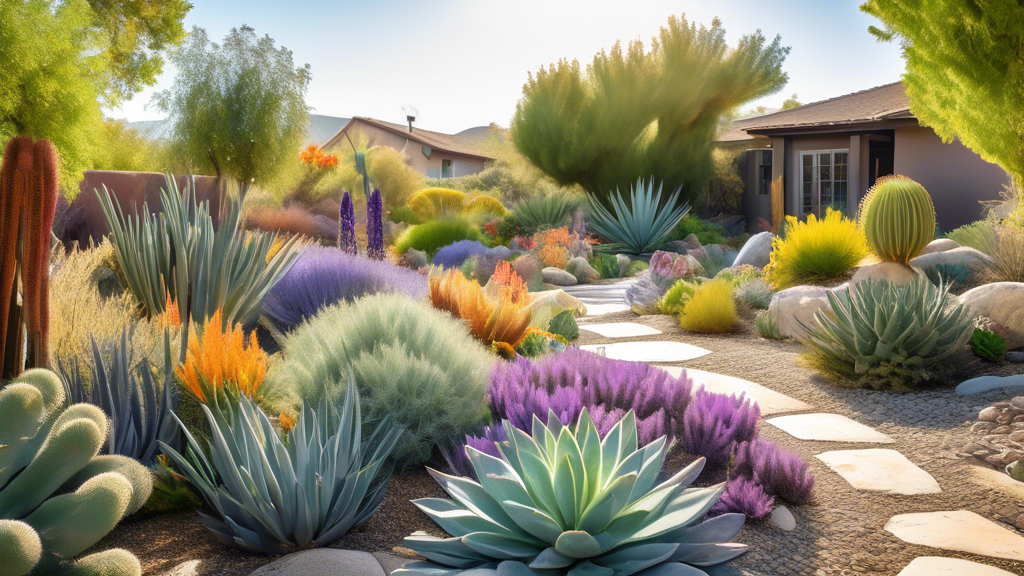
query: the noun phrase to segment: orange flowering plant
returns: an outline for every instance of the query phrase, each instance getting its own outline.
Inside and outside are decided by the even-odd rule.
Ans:
[[[500,287],[497,294],[492,297],[487,296],[477,281],[468,279],[458,270],[451,270],[443,274],[433,274],[429,279],[429,291],[432,305],[436,308],[446,311],[465,322],[473,336],[489,347],[497,342],[516,347],[526,335],[532,316],[528,306],[524,281],[512,270],[502,272],[508,276],[507,284]]]
[[[259,347],[255,332],[250,333],[248,342],[239,324],[225,330],[219,309],[206,324],[201,338],[196,331],[190,332],[186,360],[175,371],[183,387],[199,401],[205,404],[215,404],[222,393],[227,392],[236,395],[240,392],[258,403],[262,400],[261,388],[266,374],[268,355]]]
[[[329,168],[335,166],[338,162],[337,156],[333,154],[324,154],[322,150],[315,145],[310,145],[299,153],[299,159],[302,163],[321,168]]]

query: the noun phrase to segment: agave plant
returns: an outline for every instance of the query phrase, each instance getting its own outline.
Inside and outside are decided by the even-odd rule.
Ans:
[[[180,439],[178,427],[171,417],[177,405],[177,396],[173,378],[173,363],[169,332],[165,331],[162,391],[158,394],[148,360],[143,360],[137,368],[138,379],[130,361],[128,343],[131,339],[131,334],[126,328],[122,333],[121,341],[111,347],[109,364],[105,359],[96,340],[92,339],[93,359],[91,370],[91,389],[86,393],[78,362],[68,366],[58,362],[67,400],[71,404],[87,402],[98,407],[112,420],[107,440],[107,453],[125,456],[149,465],[156,457],[159,449],[158,440],[177,449]]]
[[[391,470],[383,464],[404,433],[385,417],[366,441],[362,441],[359,399],[351,373],[342,408],[337,412],[324,400],[316,411],[305,404],[298,419],[289,432],[287,445],[277,434],[271,422],[253,401],[243,395],[227,404],[226,413],[215,407],[202,406],[213,434],[208,451],[204,451],[180,421],[190,447],[188,459],[163,443],[161,447],[202,495],[210,509],[199,513],[203,522],[223,544],[257,552],[280,554],[311,546],[322,546],[338,540],[352,527],[368,519],[380,505]]]
[[[697,566],[713,566],[745,553],[747,546],[728,542],[743,526],[743,514],[728,514],[701,521],[723,493],[724,484],[703,488],[688,488],[704,467],[700,458],[661,484],[655,484],[669,445],[664,437],[638,450],[635,418],[632,411],[612,427],[602,441],[590,416],[584,409],[575,428],[564,426],[554,414],[549,414],[547,426],[534,417],[531,436],[506,422],[508,441],[498,443],[501,459],[467,447],[466,452],[480,482],[429,471],[454,500],[431,498],[413,502],[453,537],[444,539],[417,533],[405,539],[405,545],[430,560],[407,565],[393,573],[397,576],[493,576],[618,575],[657,576],[706,574]]]
[[[641,178],[631,190],[628,204],[619,191],[609,195],[609,200],[614,211],[614,215],[603,205],[591,196],[587,197],[590,225],[592,229],[612,243],[600,246],[602,250],[624,251],[634,254],[650,254],[664,244],[669,233],[688,212],[690,208],[688,202],[678,203],[681,188],[670,195],[666,201],[662,200],[663,185],[659,183],[659,187],[655,193],[652,178],[645,183]]]
[[[519,201],[512,207],[512,215],[524,234],[532,234],[538,231],[551,228],[558,228],[565,225],[579,207],[581,203],[578,197],[563,193],[553,193],[544,196],[540,196]]]
[[[866,280],[845,290],[828,292],[829,306],[815,312],[813,326],[805,326],[808,332],[803,342],[815,351],[853,367],[856,374],[863,374],[885,362],[913,368],[927,366],[963,348],[971,338],[973,325],[970,310],[948,298],[949,285],[934,286],[928,279],[921,278],[912,283],[896,284],[885,281]]]

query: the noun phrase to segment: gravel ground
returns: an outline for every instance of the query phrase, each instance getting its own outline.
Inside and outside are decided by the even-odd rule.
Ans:
[[[678,340],[707,348],[714,353],[678,365],[745,378],[813,405],[813,412],[831,412],[846,415],[890,435],[897,443],[889,445],[935,477],[943,493],[911,496],[881,495],[857,491],[812,456],[829,450],[867,448],[875,445],[799,441],[765,423],[761,434],[809,460],[817,481],[814,503],[790,508],[797,520],[797,530],[784,532],[769,522],[750,523],[737,538],[751,547],[750,553],[730,564],[744,574],[771,576],[795,575],[846,576],[857,574],[896,575],[916,556],[935,555],[965,558],[1024,575],[1024,564],[907,544],[882,529],[888,518],[900,513],[968,509],[1014,530],[1013,524],[1024,511],[1021,493],[995,487],[981,475],[970,473],[977,462],[956,456],[971,438],[970,427],[979,410],[995,401],[1008,400],[1011,394],[997,391],[965,398],[956,396],[951,388],[905,393],[845,389],[831,384],[800,364],[801,344],[761,340],[752,329],[752,313],[744,312],[744,328],[736,334],[705,336],[686,333],[668,316],[638,316],[625,312],[582,320],[589,323],[624,321],[637,322],[663,330],[664,334],[630,340]],[[274,558],[223,548],[205,529],[191,510],[124,522],[96,546],[96,550],[122,546],[139,556],[146,574],[164,574],[179,566],[178,574],[245,575]],[[436,527],[409,503],[409,499],[444,495],[425,471],[411,471],[394,475],[384,505],[368,522],[331,546],[339,548],[402,554],[401,538],[417,529],[438,533]],[[982,374],[1009,374],[1022,371],[1020,365],[987,365],[966,354],[955,362],[964,378]],[[615,342],[582,330],[580,345]],[[685,455],[673,454],[667,466],[669,473],[687,462]]]

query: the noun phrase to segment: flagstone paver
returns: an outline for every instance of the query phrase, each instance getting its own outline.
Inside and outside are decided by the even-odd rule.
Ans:
[[[901,571],[897,576],[1014,576],[1010,572],[994,567],[961,559],[930,556],[916,558]]]
[[[607,314],[627,311],[630,309],[629,306],[623,303],[594,303],[592,304],[584,303],[587,308],[586,317],[598,316]]]
[[[579,348],[597,353],[603,353],[606,357],[614,359],[642,362],[676,362],[694,359],[711,353],[711,351],[695,346],[679,342],[665,341],[645,341],[641,342],[623,342],[593,345],[584,345]]]
[[[942,492],[938,482],[928,473],[914,464],[901,453],[890,449],[865,449],[863,450],[843,450],[826,452],[815,456],[841,476],[853,487],[859,490],[906,495],[935,493]]]
[[[954,551],[964,552],[997,558],[1024,561],[1024,537],[1006,528],[973,512],[965,510],[902,514],[892,517],[883,527],[898,538],[909,543]]]
[[[677,378],[685,370],[689,378],[693,380],[695,391],[698,386],[703,386],[707,391],[731,395],[743,393],[757,403],[763,415],[767,415],[808,410],[814,408],[809,404],[790,397],[753,382],[739,378],[695,369],[667,366],[657,366]]]
[[[770,419],[766,422],[801,440],[808,440],[842,442],[884,443],[893,443],[893,439],[886,435],[845,416],[835,414],[813,413],[778,417]]]
[[[591,331],[607,338],[621,338],[662,334],[661,330],[649,327],[642,324],[627,322],[591,324],[580,326],[580,329]]]

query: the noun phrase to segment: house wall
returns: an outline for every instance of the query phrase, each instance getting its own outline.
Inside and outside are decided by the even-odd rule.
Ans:
[[[931,129],[922,127],[896,128],[894,167],[895,173],[904,175],[919,182],[929,191],[935,205],[938,222],[941,229],[947,231],[976,220],[982,216],[983,210],[979,202],[998,199],[1004,185],[1009,184],[1009,176],[999,166],[989,163],[956,140],[948,144],[944,143]]]
[[[402,152],[411,168],[427,177],[440,178],[442,159],[449,159],[453,161],[453,176],[462,176],[480,172],[483,168],[486,161],[473,157],[432,150],[429,158],[423,154],[421,143],[366,123],[357,122],[346,131],[355,143],[364,138],[369,146],[387,146]],[[324,150],[349,149],[350,145],[347,138],[342,137]]]

